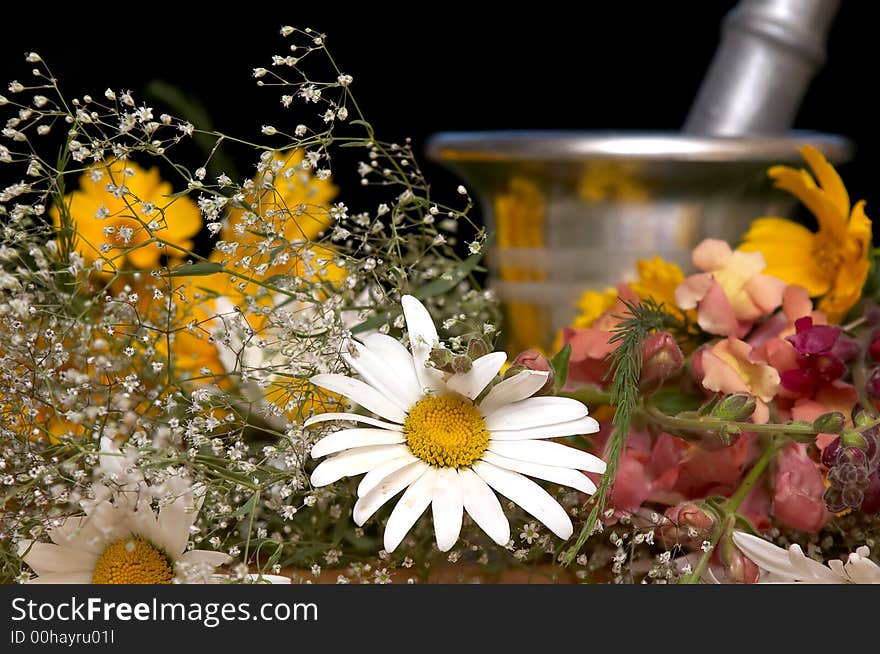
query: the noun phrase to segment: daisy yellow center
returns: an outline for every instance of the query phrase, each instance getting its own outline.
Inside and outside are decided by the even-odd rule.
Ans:
[[[165,554],[141,537],[128,537],[111,544],[103,551],[96,564],[92,580],[93,584],[171,584],[173,577],[171,563]]]
[[[408,447],[415,456],[432,466],[457,468],[469,466],[478,460],[488,447],[489,435],[484,419],[477,408],[470,402],[453,397],[439,396],[425,398],[417,402],[410,410],[404,426],[404,433]]]

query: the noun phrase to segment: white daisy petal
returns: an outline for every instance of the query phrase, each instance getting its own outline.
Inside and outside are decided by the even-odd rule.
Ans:
[[[481,478],[469,468],[464,468],[459,471],[459,479],[462,489],[464,508],[478,526],[495,542],[501,546],[506,546],[510,539],[510,527],[497,496]]]
[[[463,515],[463,505],[462,490],[457,470],[453,468],[439,469],[432,496],[432,510],[437,546],[442,553],[451,549],[458,539],[461,530]]]
[[[374,333],[365,336],[362,341],[366,347],[381,359],[392,369],[394,373],[406,387],[418,390],[421,386],[415,371],[413,356],[398,340],[385,334]]]
[[[414,370],[419,380],[421,388],[438,392],[444,390],[436,370],[425,367],[431,350],[439,341],[438,333],[429,312],[419,300],[412,296],[407,295],[402,297],[401,302],[407,326],[412,354]]]
[[[402,430],[402,425],[380,420],[367,416],[351,413],[344,413],[333,412],[315,415],[311,417],[304,422],[304,427],[308,427],[322,422],[335,421],[347,421],[372,425],[376,427],[380,427],[384,429],[395,430],[399,431]]]
[[[177,498],[170,504],[160,508],[158,516],[158,526],[163,535],[164,542],[154,544],[161,545],[172,560],[176,560],[185,550],[189,537],[190,528],[196,520],[198,514],[193,505],[192,497],[183,496]]]
[[[403,423],[406,418],[406,414],[397,404],[386,397],[383,393],[362,381],[337,374],[320,374],[309,379],[312,383],[332,392],[343,395],[368,410],[392,422]]]
[[[833,583],[840,583],[841,579],[831,570],[807,558],[811,563],[815,563],[818,569],[803,565],[803,561],[792,562],[791,552],[775,545],[759,537],[736,530],[733,534],[733,539],[738,549],[761,568],[787,582],[802,581]],[[805,558],[798,548],[799,555],[795,552],[795,559]]]
[[[530,397],[544,386],[549,376],[548,372],[529,370],[524,370],[517,374],[496,384],[478,406],[483,415],[489,415],[502,406],[516,402]]]
[[[506,361],[506,354],[502,352],[492,352],[476,359],[472,363],[471,369],[465,373],[454,373],[446,382],[446,387],[473,400],[480,394],[498,373]]]
[[[400,457],[409,452],[405,444],[359,447],[342,453],[325,460],[316,467],[311,476],[311,484],[316,487],[324,486],[335,482],[343,477],[359,475],[391,459]]]
[[[847,580],[842,580],[833,573],[831,569],[812,559],[806,556],[798,544],[792,544],[788,550],[789,561],[797,579],[814,583],[829,583],[836,584]]]
[[[318,458],[344,450],[358,447],[402,443],[406,440],[402,432],[382,429],[360,428],[354,428],[338,431],[330,434],[321,439],[312,447],[311,454],[312,458]]]
[[[408,452],[400,457],[389,460],[378,466],[372,469],[364,476],[359,484],[357,491],[358,497],[362,497],[371,491],[375,486],[381,482],[389,475],[403,467],[420,460]]]
[[[518,505],[545,525],[559,537],[566,540],[573,534],[573,526],[570,519],[565,511],[558,502],[543,489],[534,482],[516,472],[500,468],[484,461],[478,461],[471,468],[493,489]]]
[[[433,490],[437,475],[437,469],[429,467],[422,476],[408,487],[392,512],[386,525],[384,536],[384,548],[389,553],[394,551],[431,502]]]
[[[868,548],[860,547],[857,552],[850,555],[845,566],[846,575],[853,584],[880,584],[880,567],[868,558],[869,552],[865,551]]]
[[[359,373],[366,382],[383,393],[389,399],[395,402],[404,412],[421,397],[421,390],[418,384],[407,385],[396,373],[394,369],[385,361],[362,344],[352,340],[351,345],[357,351],[357,356],[353,356],[347,353],[342,356],[350,366]]]
[[[554,442],[537,440],[509,441],[495,441],[490,439],[488,450],[509,458],[551,466],[570,468],[603,474],[606,468],[606,463],[596,456],[581,450]]]
[[[50,543],[33,542],[32,544],[23,542],[19,544],[20,555],[27,551],[23,558],[24,562],[36,573],[41,576],[48,573],[69,573],[87,570],[93,570],[97,557],[93,554],[83,550],[65,547]]]
[[[233,560],[230,556],[222,552],[202,550],[189,550],[178,557],[176,563],[180,563],[186,565],[193,565],[204,564],[216,567],[227,564]]]
[[[95,520],[83,517],[69,517],[64,520],[60,526],[48,530],[48,534],[53,543],[61,546],[88,551],[96,555],[100,554],[106,545],[103,538],[99,535],[95,527]]]
[[[553,438],[594,433],[599,430],[599,423],[593,418],[588,416],[580,419],[550,425],[514,430],[492,430],[491,435],[492,440],[525,440]]]
[[[571,421],[586,417],[588,413],[587,407],[580,402],[571,398],[555,397],[534,397],[503,406],[485,417],[488,430],[519,430]]]
[[[488,451],[483,454],[482,459],[499,467],[514,471],[532,477],[574,488],[591,496],[597,489],[594,483],[582,472],[569,468],[544,465],[531,462],[512,459]]]
[[[430,466],[420,461],[415,461],[387,475],[366,494],[360,497],[353,508],[353,518],[356,524],[362,526],[377,510],[398,493],[422,476]]]

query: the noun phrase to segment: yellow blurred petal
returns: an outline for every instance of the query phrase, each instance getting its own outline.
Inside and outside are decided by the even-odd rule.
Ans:
[[[866,257],[872,241],[872,223],[865,213],[865,201],[863,200],[857,203],[853,209],[848,226],[848,237],[859,241],[861,249]]]
[[[572,325],[576,328],[588,328],[603,314],[614,307],[617,301],[618,293],[616,288],[610,287],[602,291],[587,290],[581,296],[578,302],[577,306],[580,312]]]
[[[674,263],[667,261],[656,255],[653,259],[646,259],[637,261],[637,270],[640,278],[636,281],[629,284],[632,289],[641,299],[653,298],[657,303],[663,303],[669,308],[675,307],[675,290],[684,279],[683,271]]]
[[[764,257],[766,263],[765,274],[781,279],[788,283],[803,286],[813,298],[826,293],[832,284],[834,271],[824,270],[817,264],[813,257],[816,235],[803,226],[784,218],[768,217],[755,220],[743,238],[743,242],[738,249],[747,252],[760,252]]]
[[[815,176],[828,198],[835,206],[840,215],[847,216],[850,212],[850,199],[842,180],[834,168],[817,149],[809,145],[801,147],[800,152],[812,169]]]

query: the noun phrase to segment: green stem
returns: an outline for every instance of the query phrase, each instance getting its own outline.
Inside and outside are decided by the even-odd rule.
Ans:
[[[866,411],[876,418],[878,417],[878,412],[872,400],[867,396],[867,366],[861,356],[858,362],[852,366],[853,384],[857,391],[859,402]]]
[[[707,417],[691,418],[685,418],[667,415],[651,405],[647,405],[641,410],[651,421],[675,431],[719,431],[733,427],[746,431],[760,434],[814,436],[820,433],[811,424],[803,423],[779,423],[757,424],[746,422],[735,422]]]
[[[704,550],[697,564],[689,575],[683,578],[680,583],[685,584],[698,584],[720,540],[725,537],[734,523],[726,518],[735,514],[750,491],[766,471],[780,445],[780,441],[772,437],[767,446],[734,493],[724,505],[725,518],[720,520],[710,539],[710,546]]]

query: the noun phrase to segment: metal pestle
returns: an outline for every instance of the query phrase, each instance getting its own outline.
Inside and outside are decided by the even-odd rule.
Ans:
[[[840,0],[743,0],[724,18],[721,44],[710,66],[684,127],[686,133],[725,136],[748,134],[778,134],[790,129],[808,86],[817,71],[825,62],[825,47],[829,30],[840,5]]]

